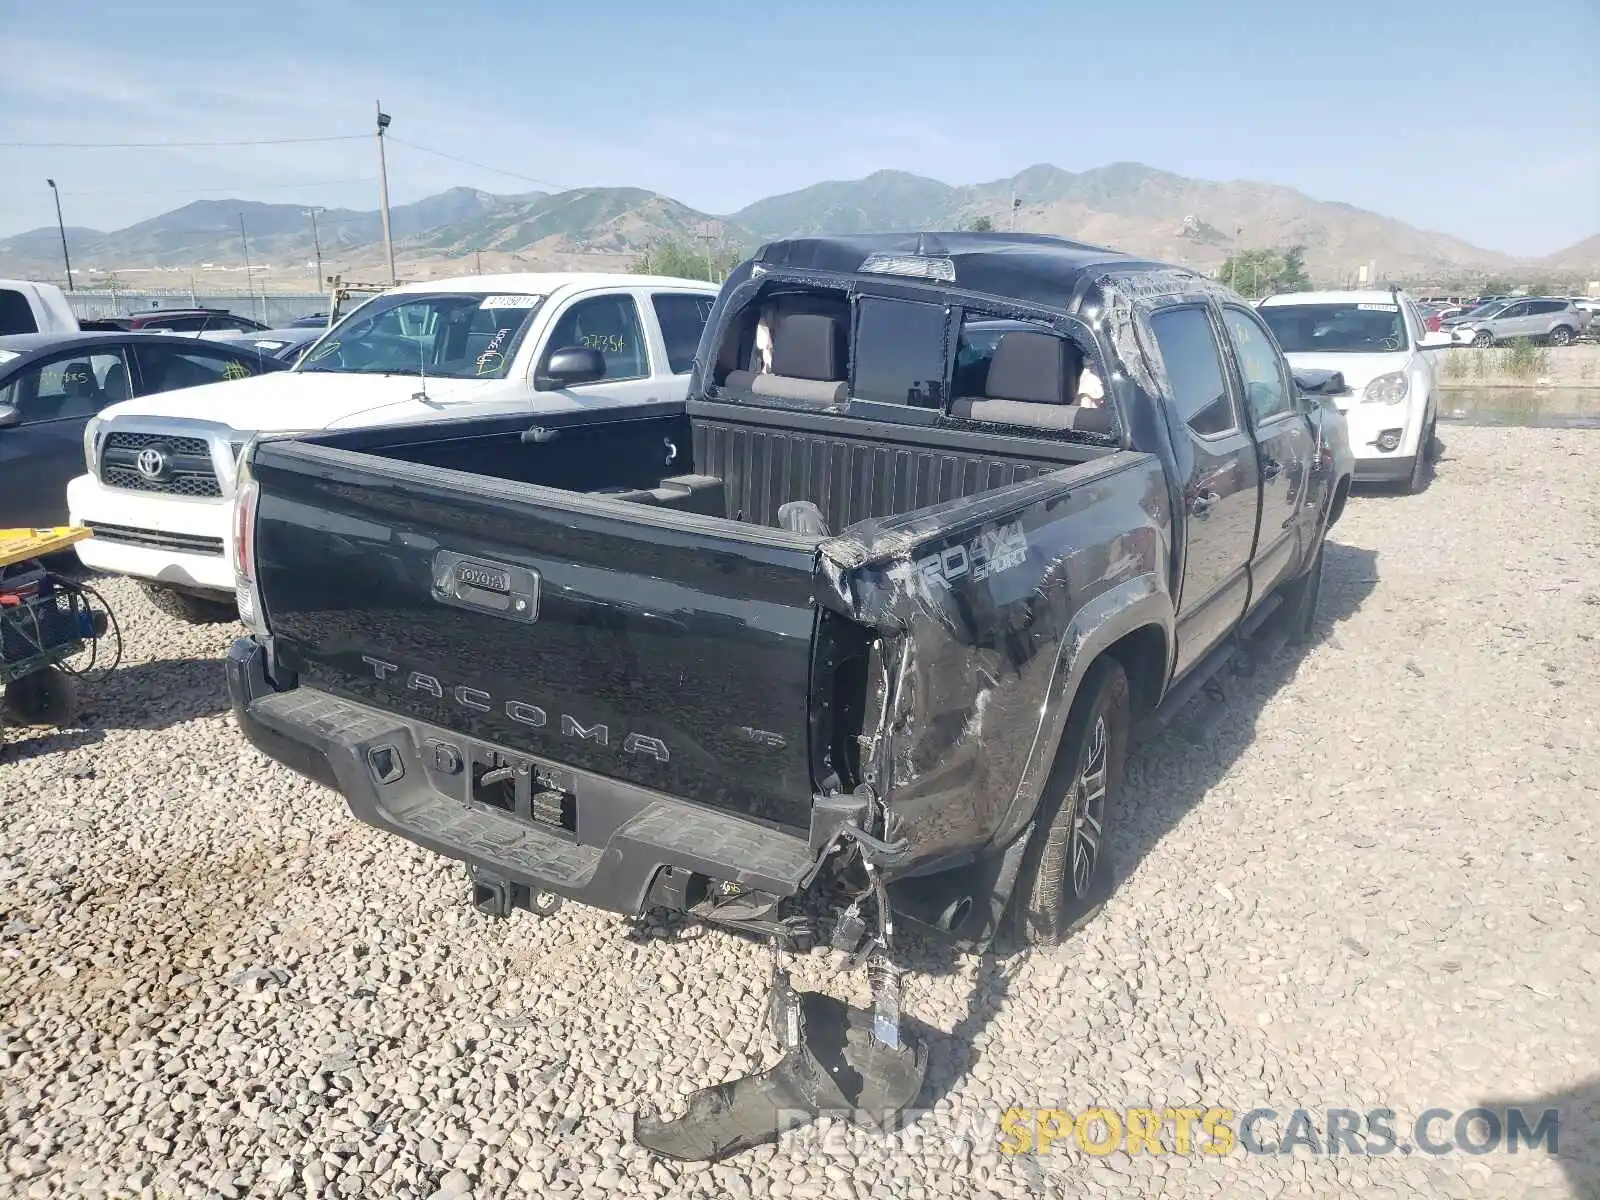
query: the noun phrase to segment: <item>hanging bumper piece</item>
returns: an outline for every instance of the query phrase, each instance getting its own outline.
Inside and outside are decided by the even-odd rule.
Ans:
[[[927,1066],[926,1045],[904,1036],[900,1028],[901,972],[880,953],[868,964],[875,1004],[866,1011],[824,994],[794,989],[775,949],[773,985],[768,1008],[769,1025],[785,1051],[780,1061],[766,1070],[694,1092],[683,1116],[674,1119],[636,1118],[635,1142],[664,1157],[681,1161],[715,1161],[778,1138],[825,1115],[846,1117],[859,1126],[882,1133],[893,1128],[894,1119],[915,1101],[922,1088]]]

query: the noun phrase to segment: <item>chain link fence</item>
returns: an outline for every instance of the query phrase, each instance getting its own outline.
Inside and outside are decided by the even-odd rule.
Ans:
[[[281,326],[301,316],[328,311],[328,296],[314,292],[237,294],[185,290],[125,290],[78,290],[67,294],[67,300],[75,315],[81,319],[123,316],[140,312],[201,307],[221,309],[260,321],[270,327]]]

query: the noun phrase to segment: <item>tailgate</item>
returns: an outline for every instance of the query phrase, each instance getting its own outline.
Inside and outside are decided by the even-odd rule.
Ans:
[[[812,798],[808,729],[815,540],[761,527],[412,464],[295,440],[262,444],[252,465],[260,488],[255,549],[258,584],[277,662],[308,685],[553,763],[591,771],[778,824],[807,828]]]

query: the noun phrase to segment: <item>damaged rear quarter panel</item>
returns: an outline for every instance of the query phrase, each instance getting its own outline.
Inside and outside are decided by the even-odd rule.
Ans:
[[[885,801],[891,838],[908,837],[912,851],[903,873],[915,873],[972,850],[976,841],[1006,841],[1027,823],[1054,756],[1077,679],[1095,654],[1140,625],[1155,624],[1171,635],[1172,605],[1168,583],[1171,519],[1167,480],[1155,455],[1125,451],[1004,488],[901,516],[859,523],[821,545],[822,602],[879,632],[888,680],[886,738],[862,751],[878,770],[873,784]]]

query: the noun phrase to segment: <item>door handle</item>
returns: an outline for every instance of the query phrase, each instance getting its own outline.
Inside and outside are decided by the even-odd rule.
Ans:
[[[1203,518],[1208,516],[1212,506],[1219,502],[1221,498],[1216,492],[1210,492],[1193,497],[1189,508],[1193,516]]]

